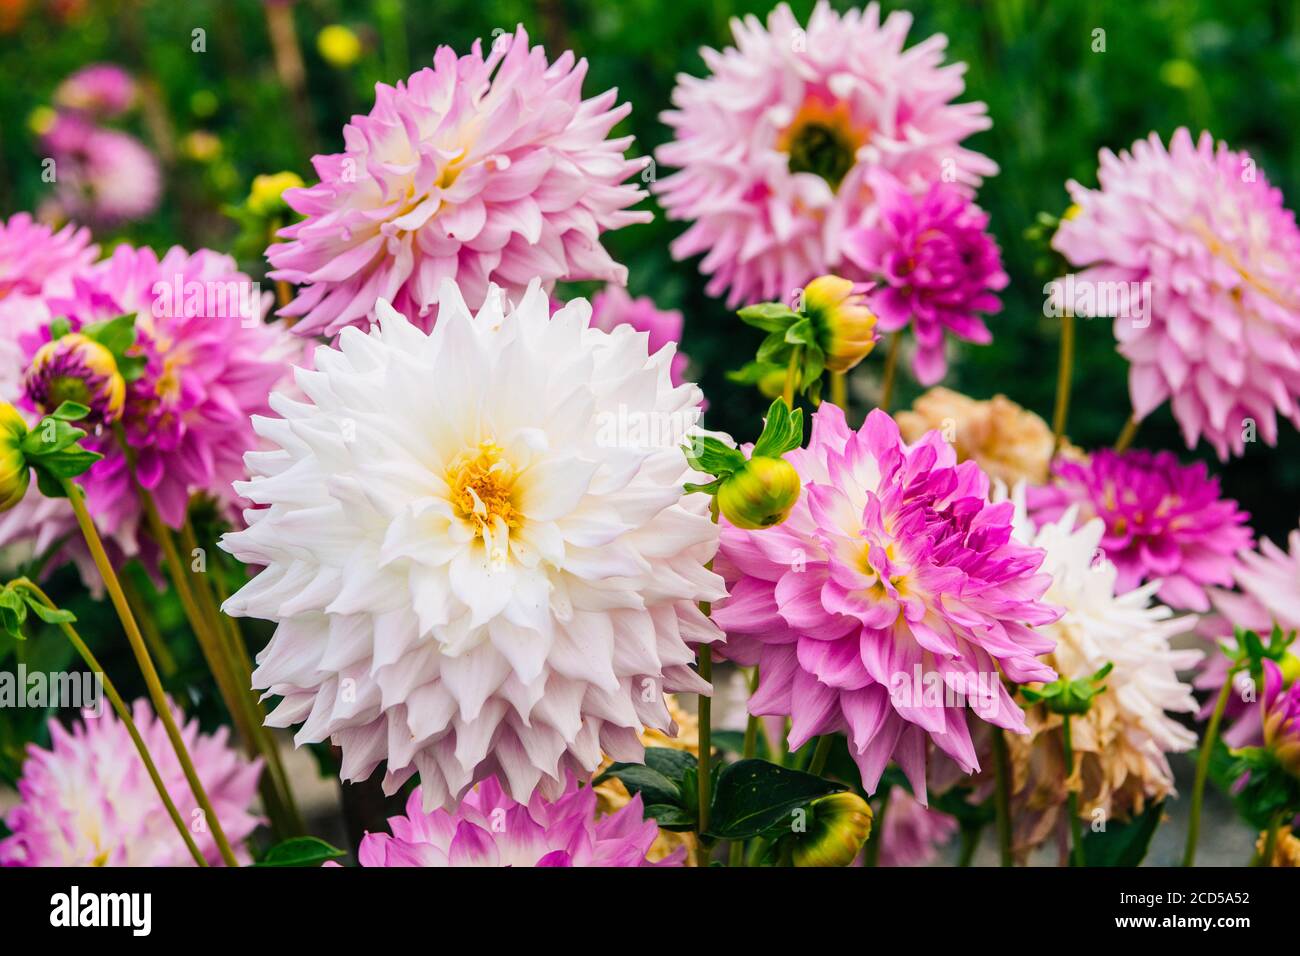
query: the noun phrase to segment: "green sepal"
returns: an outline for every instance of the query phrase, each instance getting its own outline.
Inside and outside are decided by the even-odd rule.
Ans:
[[[802,409],[792,411],[783,399],[775,399],[770,406],[765,419],[763,430],[753,449],[753,456],[779,458],[787,452],[801,446],[804,438],[803,413]]]
[[[1036,690],[1026,686],[1020,687],[1020,693],[1031,704],[1042,703],[1049,712],[1061,715],[1083,715],[1089,711],[1093,698],[1106,691],[1105,678],[1113,668],[1113,663],[1109,662],[1092,675],[1074,680],[1061,678]]]
[[[770,302],[752,305],[740,309],[737,314],[745,323],[768,332],[780,331],[796,323],[801,318],[800,314],[782,303]]]
[[[306,867],[317,867],[326,862],[344,857],[347,853],[316,837],[306,836],[292,838],[270,848],[253,866],[265,868]]]
[[[744,467],[747,460],[744,453],[714,437],[701,435],[693,438],[690,443],[682,447],[688,463],[694,470],[719,477],[725,477]]]

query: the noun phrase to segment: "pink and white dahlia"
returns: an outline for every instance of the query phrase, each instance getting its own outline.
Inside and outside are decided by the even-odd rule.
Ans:
[[[11,835],[0,841],[0,866],[193,866],[193,860],[165,809],[124,724],[108,709],[100,718],[87,717],[69,730],[54,720],[50,724],[51,749],[45,750],[30,744],[17,789],[21,800],[4,818]],[[228,728],[220,727],[213,735],[201,734],[197,720],[186,722],[183,712],[172,710],[200,780],[225,833],[243,863],[251,858],[241,845],[261,821],[251,812],[261,768],[260,761],[249,761],[228,744]],[[209,827],[196,825],[200,812],[162,723],[143,699],[135,703],[131,713],[167,791],[205,858],[215,866],[221,859]]]
[[[908,446],[889,415],[873,410],[859,432],[850,431],[840,409],[825,402],[814,416],[810,445],[785,456],[804,480],[804,494],[784,524],[754,533],[724,526],[717,567],[730,583],[730,598],[715,609],[714,620],[729,633],[726,654],[744,665],[759,665],[760,683],[748,706],[752,714],[791,714],[790,746],[795,749],[816,735],[844,731],[868,792],[873,792],[888,761],[895,760],[907,775],[918,799],[925,804],[927,737],[969,774],[980,766],[967,724],[967,702],[981,719],[1018,733],[1027,732],[1023,714],[1002,684],[1002,675],[1016,683],[1054,680],[1055,672],[1039,659],[1054,643],[1033,629],[1056,620],[1060,612],[1040,601],[1052,578],[1038,572],[1043,552],[1012,541],[1012,503],[988,503],[989,480],[973,461],[957,464],[954,451],[935,430]]]
[[[517,297],[535,276],[549,293],[557,279],[626,282],[626,269],[611,258],[599,241],[603,232],[650,220],[651,213],[629,211],[646,193],[625,181],[649,161],[624,158],[633,137],[607,138],[610,130],[630,112],[630,104],[616,105],[615,89],[585,100],[580,90],[588,65],[567,51],[551,64],[540,46],[531,48],[522,25],[512,37],[498,38],[484,58],[477,40],[469,55],[458,57],[450,47],[439,47],[433,64],[394,87],[377,84],[375,108],[344,128],[345,152],[313,158],[320,184],[284,192],[285,201],[305,218],[280,232],[288,241],[268,248],[273,278],[303,286],[281,314],[303,319],[294,327],[301,335],[335,334],[347,325],[364,326],[382,297],[425,328],[444,279],[454,279],[472,308],[484,303],[490,280]]]
[[[56,198],[63,213],[72,218],[103,225],[114,225],[148,216],[158,207],[162,191],[162,178],[157,158],[143,143],[128,133],[98,126],[75,114],[62,112],[43,137],[43,144],[57,164]]]
[[[152,250],[121,245],[110,256],[78,277],[69,296],[49,298],[51,312],[67,318],[74,332],[88,324],[128,313],[135,315],[136,343],[130,354],[144,359],[143,375],[128,383],[119,421],[136,460],[136,478],[155,500],[164,521],[175,529],[182,525],[191,494],[209,495],[228,508],[236,502],[230,483],[246,475],[242,455],[258,443],[249,417],[269,411],[270,390],[287,375],[289,358],[302,348],[282,327],[262,321],[270,301],[229,257],[205,249],[192,254],[175,246],[160,259]],[[135,553],[142,510],[123,455],[112,432],[103,431],[83,443],[106,456],[80,479],[98,527],[130,555]],[[47,328],[25,342],[29,355],[35,355],[50,337]]]
[[[120,66],[110,63],[97,63],[85,66],[67,77],[58,86],[54,95],[55,104],[64,109],[72,110],[97,118],[115,118],[128,111],[135,101],[137,90],[135,79]]]
[[[653,354],[670,343],[680,343],[684,326],[684,319],[680,310],[661,310],[649,296],[633,298],[623,286],[610,284],[591,298],[592,326],[607,331],[613,331],[618,325],[628,325],[636,331],[647,334],[649,352]],[[672,380],[675,385],[683,383],[688,359],[678,351],[673,357],[670,368]]]
[[[391,834],[366,833],[359,847],[358,860],[362,867],[627,867],[683,865],[684,846],[656,864],[646,858],[660,831],[653,819],[644,819],[641,795],[636,795],[618,811],[596,818],[597,791],[588,785],[580,788],[572,777],[562,794],[549,801],[536,792],[526,804],[510,798],[495,778],[487,778],[472,789],[452,812],[441,808],[425,813],[419,788],[411,792],[404,816],[389,818]]]
[[[879,865],[889,867],[909,867],[931,865],[937,857],[939,849],[953,839],[959,828],[958,821],[950,815],[924,806],[903,788],[897,787],[890,791],[888,807],[881,820]]]
[[[680,76],[672,98],[674,108],[661,116],[676,138],[655,151],[658,163],[678,169],[653,187],[670,218],[693,223],[671,246],[677,260],[704,252],[700,270],[710,276],[709,295],[727,294],[728,307],[765,300],[786,300],[813,277],[839,269],[848,232],[878,216],[866,175],[872,169],[889,170],[909,191],[921,191],[943,178],[972,188],[998,168],[990,159],[959,145],[967,136],[991,126],[983,103],[952,103],[964,90],[964,64],[943,64],[946,36],[934,35],[905,51],[911,14],[895,11],[882,22],[878,3],[840,15],[822,0],[804,29],[784,2],[774,9],[764,24],[753,16],[732,20],[734,48],[701,50],[709,77]]]
[[[1300,283],[1294,264],[1300,256],[1300,230],[1281,196],[1247,153],[1234,151],[1205,132],[1194,142],[1187,128],[1179,128],[1167,149],[1155,132],[1118,155],[1102,150],[1096,190],[1072,181],[1066,185],[1078,210],[1063,221],[1052,243],[1080,272],[1077,279],[1090,283],[1131,283],[1132,295],[1090,297],[1097,302],[1112,300],[1120,306],[1113,325],[1121,353],[1130,361],[1129,386],[1135,417],[1141,420],[1169,399],[1189,449],[1203,436],[1222,458],[1241,454],[1257,430],[1269,445],[1276,444],[1278,412],[1300,428]],[[1098,305],[1090,314],[1108,314]]]
[[[1246,523],[1249,517],[1234,501],[1221,497],[1218,478],[1209,476],[1204,462],[1183,466],[1172,453],[1135,450],[1119,454],[1103,448],[1086,461],[1059,459],[1054,465],[1054,484],[1029,489],[1028,502],[1038,524],[1059,519],[1070,506],[1077,506],[1080,521],[1100,516],[1107,528],[1100,545],[1118,570],[1118,592],[1131,591],[1144,581],[1160,580],[1157,597],[1172,608],[1204,612],[1210,609],[1206,585],[1231,586],[1240,550],[1251,547],[1253,535]]]
[[[853,230],[846,241],[845,255],[878,283],[870,298],[881,332],[893,332],[911,326],[917,343],[912,370],[922,385],[931,386],[943,378],[947,370],[945,332],[965,341],[988,345],[993,337],[979,314],[999,312],[1002,304],[995,293],[1010,282],[1002,267],[1000,249],[987,231],[988,217],[960,188],[942,181],[932,183],[926,192],[913,195],[891,174],[875,169],[865,179],[875,196],[878,214],[874,224]]]
[[[568,773],[590,775],[606,753],[615,760],[641,761],[643,727],[674,732],[663,692],[710,690],[691,668],[692,646],[723,638],[695,602],[723,598],[722,579],[705,568],[718,544],[704,496],[683,496],[683,482],[694,480],[680,449],[699,417],[699,389],[670,383],[671,348],[648,356],[645,338],[623,325],[608,333],[590,326],[590,306],[579,298],[554,313],[539,280],[513,305],[495,286],[476,316],[447,279],[431,334],[382,302],[371,334],[345,328],[335,349],[318,348],[315,371],[296,374],[306,401],[272,398],[279,419],[256,419],[256,429],[278,450],[247,456],[254,478],[236,488],[257,506],[245,513],[249,528],[226,536],[221,544],[241,560],[266,568],[226,603],[227,612],[277,621],[275,636],[259,656],[255,684],[284,699],[267,721],[277,727],[302,722],[298,743],[331,740],[341,748],[343,779],[365,779],[384,760],[388,793],[418,772],[426,809],[453,806],[476,782],[497,774],[517,802],[560,796]]]

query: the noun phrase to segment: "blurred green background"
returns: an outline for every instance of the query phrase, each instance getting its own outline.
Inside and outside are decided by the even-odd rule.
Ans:
[[[286,4],[306,69],[306,101],[297,105],[277,76],[265,6],[260,0],[25,0],[0,0],[0,210],[36,209],[50,187],[41,181],[39,146],[28,121],[61,79],[87,62],[114,61],[155,85],[172,154],[160,213],[101,239],[230,249],[236,229],[221,207],[244,197],[254,174],[291,168],[310,180],[310,154],[340,149],[342,126],[350,115],[370,109],[375,81],[393,82],[428,62],[439,43],[461,50],[521,23],[553,53],[567,46],[590,60],[588,95],[615,85],[635,109],[625,125],[638,137],[633,152],[648,154],[668,133],[658,119],[679,71],[702,74],[699,46],[728,44],[730,16],[769,11],[770,2],[603,0],[304,0]],[[950,58],[968,63],[968,99],[985,100],[995,125],[969,142],[1002,166],[980,192],[1012,277],[991,347],[962,347],[946,383],[981,398],[1001,391],[1049,418],[1054,394],[1056,323],[1042,316],[1043,277],[1033,269],[1041,250],[1023,236],[1040,210],[1058,213],[1067,205],[1063,185],[1071,176],[1094,185],[1098,148],[1122,148],[1153,130],[1165,138],[1180,125],[1204,129],[1250,153],[1287,196],[1300,195],[1300,152],[1287,119],[1300,114],[1300,4],[1235,0],[1159,0],[1141,3],[994,0],[984,3],[883,3],[913,13],[912,43],[936,31],[948,35]],[[764,402],[726,382],[725,372],[749,358],[759,338],[703,292],[695,260],[674,264],[666,248],[683,227],[658,215],[654,224],[622,230],[607,240],[615,256],[630,267],[630,288],[686,313],[685,347],[712,401],[711,424],[747,437]],[[1128,414],[1126,371],[1106,322],[1083,324],[1069,432],[1085,448],[1113,441]],[[1256,530],[1278,539],[1295,526],[1300,488],[1300,438],[1285,424],[1280,449],[1255,445],[1244,459],[1212,467],[1253,516]],[[332,66],[318,51],[318,34],[329,25],[346,25],[360,41],[361,54],[349,67]],[[1184,449],[1167,408],[1144,423],[1137,444]],[[858,393],[869,397],[883,358],[878,353],[859,370]],[[216,156],[196,156],[195,130],[215,134],[221,145]],[[138,115],[127,122],[149,142],[151,125]],[[917,390],[904,373],[900,399],[908,402]],[[193,52],[195,30],[203,30],[206,52]],[[792,6],[804,20],[813,2],[797,0]],[[1093,52],[1098,30],[1104,30],[1105,52]],[[261,261],[245,257],[244,268],[260,274]]]

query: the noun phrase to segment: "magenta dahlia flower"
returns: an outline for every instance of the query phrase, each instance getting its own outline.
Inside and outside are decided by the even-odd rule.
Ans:
[[[103,225],[114,225],[148,216],[158,207],[162,190],[161,174],[157,158],[142,142],[127,133],[98,126],[73,113],[62,113],[43,137],[43,144],[55,161],[58,175],[56,197],[63,213],[73,218]]]
[[[752,533],[724,524],[716,568],[729,582],[730,597],[715,608],[714,620],[729,633],[724,653],[744,665],[759,665],[760,683],[748,706],[752,714],[791,714],[790,746],[795,749],[816,735],[844,731],[868,792],[874,791],[888,761],[897,760],[922,804],[926,801],[926,737],[971,774],[979,765],[967,723],[967,702],[981,719],[1015,732],[1027,732],[1024,715],[1003,686],[1001,675],[1016,683],[1054,680],[1054,670],[1037,658],[1055,646],[1033,628],[1057,620],[1060,612],[1039,601],[1052,579],[1038,572],[1044,553],[1012,540],[1012,504],[988,502],[989,480],[974,462],[957,463],[955,453],[936,430],[907,446],[890,416],[874,410],[856,434],[848,428],[841,409],[825,402],[814,416],[810,446],[786,455],[804,481],[804,494],[784,524]]]
[[[1099,516],[1106,526],[1100,545],[1117,569],[1116,593],[1124,593],[1149,580],[1159,579],[1158,599],[1173,608],[1202,612],[1210,610],[1207,585],[1231,586],[1239,560],[1236,553],[1251,546],[1253,535],[1246,523],[1249,517],[1233,500],[1221,498],[1218,479],[1209,476],[1204,462],[1183,466],[1172,453],[1134,450],[1119,454],[1103,448],[1085,462],[1061,459],[1054,463],[1054,484],[1028,489],[1027,496],[1036,524],[1058,520],[1070,506],[1078,505],[1080,522]]]
[[[137,340],[131,354],[145,359],[143,375],[128,383],[120,417],[124,433],[135,454],[137,478],[154,499],[165,522],[174,529],[182,525],[191,493],[204,493],[231,507],[237,502],[230,483],[244,477],[243,454],[259,445],[250,417],[270,413],[269,393],[290,371],[288,360],[301,352],[301,345],[279,325],[266,325],[263,319],[269,300],[229,257],[205,249],[193,254],[174,246],[160,260],[152,250],[123,246],[75,280],[69,297],[49,300],[52,313],[67,317],[74,331],[87,324],[134,312]],[[101,531],[116,538],[126,554],[134,554],[141,508],[124,459],[112,434],[104,432],[89,438],[84,444],[106,456],[81,478],[90,509]],[[29,355],[37,353],[49,334],[46,330],[26,343]]]
[[[934,182],[924,194],[914,195],[889,173],[874,171],[865,179],[876,198],[879,213],[873,225],[853,230],[846,241],[845,256],[879,283],[870,298],[881,332],[894,332],[911,325],[917,342],[913,368],[918,381],[925,386],[935,385],[946,374],[945,331],[969,343],[988,344],[993,337],[978,313],[996,313],[1002,306],[995,292],[1006,287],[1009,279],[1003,270],[999,248],[987,229],[988,217],[963,191],[948,183]]]
[[[109,709],[99,718],[88,717],[68,730],[56,721],[50,723],[51,749],[45,750],[30,744],[17,789],[21,801],[3,819],[12,835],[0,841],[0,866],[192,866],[193,860],[166,811],[127,730]],[[243,863],[250,855],[240,846],[261,821],[249,809],[256,796],[261,761],[247,760],[228,744],[228,728],[222,726],[212,735],[201,734],[197,720],[186,722],[181,711],[172,710],[200,780],[225,833]],[[210,829],[205,825],[163,725],[143,699],[135,703],[131,713],[168,793],[206,859],[215,866],[221,860]]]
[[[685,319],[679,310],[661,310],[649,296],[633,298],[622,286],[610,284],[591,298],[592,311],[591,326],[608,332],[620,325],[627,325],[648,335],[648,350],[652,355],[668,344],[678,345],[681,340]],[[687,357],[679,351],[674,355],[670,367],[672,384],[681,385],[687,364]]]
[[[1133,294],[1091,296],[1097,307],[1086,312],[1088,296],[1075,305],[1079,314],[1115,314],[1115,331],[1121,353],[1130,361],[1129,387],[1135,416],[1140,421],[1169,399],[1189,449],[1203,436],[1222,458],[1241,453],[1257,431],[1270,446],[1277,442],[1277,413],[1300,425],[1300,276],[1294,266],[1300,256],[1300,231],[1279,190],[1271,186],[1249,155],[1215,143],[1207,131],[1195,143],[1186,127],[1176,130],[1167,149],[1155,133],[1123,153],[1102,150],[1096,191],[1072,181],[1066,185],[1077,208],[1061,225],[1052,244],[1074,265],[1082,268],[1078,281],[1110,284],[1098,292],[1128,284]]]
[[[887,811],[883,815],[881,824],[879,865],[890,867],[924,866],[933,863],[941,847],[950,841],[959,829],[958,821],[951,815],[920,805],[911,794],[899,787],[891,790]]]
[[[1288,685],[1278,664],[1270,659],[1263,661],[1265,682],[1263,702],[1263,736],[1265,745],[1273,752],[1287,773],[1300,779],[1300,681],[1293,681]]]
[[[702,253],[709,295],[727,294],[728,307],[765,300],[784,300],[817,275],[838,271],[848,230],[873,220],[873,200],[865,174],[876,167],[891,171],[907,189],[919,191],[945,177],[970,188],[998,170],[994,162],[959,145],[967,136],[991,126],[983,103],[952,104],[964,91],[963,64],[943,64],[946,37],[938,34],[905,51],[911,14],[895,11],[882,23],[878,4],[840,14],[822,0],[804,29],[786,4],[775,7],[765,25],[753,16],[731,21],[735,48],[702,51],[709,77],[681,76],[663,121],[674,129],[675,139],[656,150],[657,162],[679,170],[653,186],[670,218],[693,223],[671,246],[678,260]]]
[[[686,850],[683,846],[656,864],[646,857],[659,832],[654,819],[643,819],[642,799],[638,794],[619,810],[597,819],[597,791],[589,785],[579,788],[572,776],[564,793],[551,802],[536,792],[527,805],[511,799],[493,776],[481,782],[466,795],[454,812],[440,809],[425,814],[419,787],[409,795],[405,815],[390,818],[391,835],[367,833],[359,845],[358,860],[363,867],[508,867],[629,867],[682,865]]]
[[[284,192],[285,201],[305,218],[280,232],[288,241],[270,246],[271,277],[301,285],[298,296],[280,314],[302,318],[294,329],[302,335],[335,334],[347,325],[363,326],[381,297],[428,327],[443,278],[454,278],[471,308],[482,306],[490,279],[517,298],[535,276],[549,293],[557,279],[626,282],[626,269],[611,258],[599,241],[603,232],[650,220],[651,213],[629,211],[646,193],[626,180],[649,161],[624,158],[632,137],[607,138],[611,129],[630,112],[630,104],[616,105],[615,89],[585,100],[580,92],[588,64],[567,51],[551,64],[540,46],[531,48],[522,25],[512,37],[498,38],[485,58],[477,40],[470,54],[459,58],[449,46],[438,49],[433,64],[394,87],[378,84],[375,108],[344,128],[346,152],[314,157],[320,184]]]
[[[54,100],[59,107],[83,113],[96,118],[114,118],[128,111],[134,103],[137,90],[136,84],[130,73],[119,66],[109,63],[99,63],[86,66],[76,71],[61,82],[55,91]]]

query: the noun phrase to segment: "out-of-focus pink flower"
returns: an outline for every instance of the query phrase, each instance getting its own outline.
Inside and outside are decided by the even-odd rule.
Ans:
[[[273,278],[301,285],[298,296],[280,314],[301,317],[294,330],[303,335],[335,334],[347,325],[365,325],[380,297],[428,329],[443,279],[454,278],[471,309],[482,305],[490,279],[517,298],[535,276],[549,293],[557,279],[626,282],[626,269],[611,258],[599,241],[603,232],[651,219],[651,213],[628,211],[646,194],[627,180],[649,161],[624,158],[632,137],[607,138],[611,129],[631,111],[627,103],[617,107],[615,89],[585,100],[580,90],[588,67],[567,51],[550,64],[541,46],[530,48],[522,26],[513,36],[498,37],[485,58],[477,41],[469,55],[458,57],[449,46],[438,49],[432,65],[394,87],[377,84],[375,108],[344,128],[345,152],[313,158],[320,184],[286,191],[283,198],[306,218],[281,230],[285,240],[268,248]]]
[[[1038,572],[1044,552],[1012,541],[1012,503],[988,503],[989,480],[972,461],[958,464],[953,450],[936,430],[907,446],[890,416],[874,410],[858,433],[847,428],[842,410],[825,402],[814,417],[810,445],[785,456],[804,480],[804,494],[784,524],[752,533],[724,524],[716,569],[729,581],[729,599],[715,606],[713,619],[729,633],[724,654],[744,665],[759,664],[760,684],[748,703],[751,714],[791,714],[790,747],[795,749],[816,735],[844,731],[868,792],[874,791],[888,761],[897,760],[919,801],[925,803],[927,737],[970,774],[979,766],[967,723],[967,703],[981,719],[1018,733],[1027,732],[1023,714],[1001,682],[1053,681],[1056,672],[1039,659],[1054,643],[1033,629],[1056,620],[1060,612],[1039,601],[1052,579]]]
[[[1027,496],[1034,519],[1039,524],[1059,519],[1071,505],[1078,505],[1080,522],[1100,516],[1106,527],[1100,546],[1118,570],[1117,593],[1129,592],[1145,581],[1159,579],[1158,599],[1173,608],[1204,612],[1210,609],[1206,586],[1231,586],[1240,550],[1251,547],[1252,531],[1245,525],[1249,517],[1233,500],[1221,497],[1218,479],[1209,476],[1204,462],[1183,466],[1173,453],[1134,450],[1119,454],[1103,448],[1085,462],[1061,459],[1054,464],[1055,483],[1028,489]]]
[[[62,113],[43,137],[43,144],[55,162],[58,203],[65,214],[94,224],[111,225],[148,216],[158,207],[162,186],[158,161],[152,152],[136,138],[118,130],[100,127],[70,113]]]
[[[108,710],[99,718],[87,717],[69,731],[56,721],[50,723],[51,749],[45,750],[30,744],[18,786],[21,802],[6,814],[5,824],[13,834],[0,842],[0,866],[193,866],[193,860],[163,805],[124,723]],[[223,726],[212,735],[201,734],[197,720],[185,722],[184,714],[173,706],[173,716],[218,820],[242,862],[249,862],[249,854],[241,845],[261,821],[251,812],[261,768],[261,760],[249,761],[228,744],[228,728]],[[194,819],[195,800],[163,725],[143,699],[133,706],[132,716],[171,799],[187,825]],[[191,827],[192,838],[211,865],[221,861],[210,828]]]
[[[392,834],[365,834],[357,856],[362,867],[408,866],[421,867],[609,867],[682,866],[686,848],[681,847],[656,864],[648,861],[647,854],[660,833],[654,819],[644,820],[641,796],[636,794],[624,807],[597,819],[597,791],[588,785],[580,788],[572,777],[564,794],[549,802],[538,792],[526,805],[509,798],[494,777],[482,781],[466,795],[454,812],[441,809],[423,813],[419,788],[409,796],[405,815],[389,819]]]
[[[967,190],[998,170],[992,160],[959,145],[967,136],[991,126],[983,103],[952,103],[964,92],[963,65],[942,63],[947,38],[936,34],[904,50],[912,15],[897,11],[882,22],[878,3],[842,14],[820,1],[805,29],[784,2],[775,8],[764,24],[753,15],[731,21],[735,48],[701,51],[710,76],[681,76],[663,121],[673,128],[675,139],[656,150],[658,163],[678,169],[653,187],[670,218],[693,223],[671,246],[677,260],[704,253],[700,271],[710,276],[709,295],[727,294],[728,307],[765,300],[785,300],[816,275],[838,271],[848,230],[875,220],[874,198],[865,177],[872,168],[890,170],[909,191],[921,191],[948,172]]]
[[[1265,682],[1263,702],[1263,735],[1265,746],[1271,750],[1286,772],[1300,779],[1300,681],[1293,681],[1287,686],[1280,667],[1273,660],[1265,659],[1263,663]]]
[[[1052,243],[1074,266],[1083,267],[1076,279],[1099,285],[1073,305],[1079,314],[1112,314],[1101,302],[1117,303],[1114,327],[1121,353],[1130,361],[1129,387],[1135,416],[1140,421],[1169,399],[1189,449],[1203,436],[1222,458],[1241,453],[1257,431],[1270,446],[1277,442],[1277,413],[1300,425],[1300,271],[1300,232],[1282,197],[1247,153],[1233,151],[1206,132],[1195,142],[1186,128],[1179,128],[1167,149],[1155,132],[1118,155],[1103,149],[1095,191],[1071,180],[1067,187],[1078,211],[1064,219]],[[1130,282],[1121,297],[1099,294]]]
[[[128,111],[134,103],[136,94],[136,83],[130,74],[119,66],[109,63],[100,63],[86,66],[67,77],[57,88],[54,95],[54,101],[60,108],[77,111],[93,118],[115,118]]]
[[[680,345],[684,324],[683,314],[678,310],[661,310],[649,296],[632,298],[623,286],[610,284],[591,298],[591,326],[610,332],[620,325],[627,325],[639,332],[647,333],[649,354],[653,355],[668,344]],[[674,356],[670,367],[672,384],[681,385],[688,358],[679,351]]]
[[[950,815],[922,806],[902,787],[896,787],[890,793],[888,807],[881,824],[879,865],[894,867],[926,866],[934,861],[940,847],[949,842],[959,829],[957,820]]]
[[[912,195],[891,174],[874,170],[866,179],[879,207],[874,225],[852,231],[846,241],[845,256],[880,283],[870,298],[882,332],[893,332],[911,325],[918,345],[912,366],[919,383],[928,386],[937,383],[946,374],[945,332],[965,341],[988,345],[993,337],[978,313],[996,313],[1002,306],[995,292],[1006,287],[1009,280],[1002,267],[1000,250],[987,230],[988,218],[960,188],[937,180],[923,194]]]

